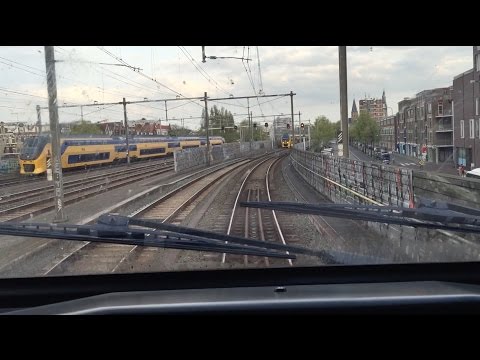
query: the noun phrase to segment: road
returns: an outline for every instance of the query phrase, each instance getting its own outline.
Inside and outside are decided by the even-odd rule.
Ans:
[[[390,164],[393,165],[417,170],[421,169],[417,162],[413,159],[414,160],[405,160],[398,158],[394,152],[391,156],[392,160]],[[381,161],[372,158],[358,149],[354,147],[350,146],[349,148],[350,154],[350,159],[358,160],[363,161],[372,161],[377,163],[381,163]]]

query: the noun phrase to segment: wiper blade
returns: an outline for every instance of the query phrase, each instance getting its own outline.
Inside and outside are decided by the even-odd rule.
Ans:
[[[420,204],[418,208],[406,208],[391,206],[363,205],[349,204],[316,204],[289,202],[240,202],[241,206],[260,208],[289,212],[326,216],[385,223],[445,230],[476,233],[480,233],[480,211],[470,208],[448,203],[434,202],[424,203]]]
[[[322,253],[298,247],[225,235],[167,224],[152,220],[135,219],[118,215],[108,214],[100,217],[95,225],[52,224],[48,223],[0,223],[0,235],[22,236],[54,239],[108,243],[166,248],[225,253],[292,259],[296,259],[295,253],[299,253],[318,256]],[[132,225],[155,228],[155,230],[132,228],[128,225]]]
[[[130,225],[134,225],[182,233],[194,236],[206,237],[221,241],[226,241],[239,244],[251,246],[265,247],[272,249],[287,251],[295,253],[316,256],[324,256],[325,252],[312,250],[297,246],[285,245],[278,243],[259,240],[255,240],[236,236],[221,234],[209,231],[190,228],[164,223],[156,220],[145,219],[127,218]]]

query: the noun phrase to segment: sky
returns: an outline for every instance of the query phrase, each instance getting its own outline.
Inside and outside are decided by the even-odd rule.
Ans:
[[[219,98],[239,96],[275,95],[294,93],[293,104],[296,122],[299,114],[302,122],[312,121],[321,114],[333,121],[340,120],[338,47],[225,46],[219,47],[205,46],[206,62],[202,62],[202,46],[152,47],[85,47],[55,46],[57,90],[60,122],[79,121],[83,110],[83,119],[91,121],[123,121],[123,108],[122,104],[102,105],[97,104],[136,101],[203,97],[207,91],[209,108],[214,105],[225,108],[233,113],[236,123],[245,120],[249,108],[256,122],[272,122],[275,115],[291,114],[290,96],[282,96],[246,99],[213,100]],[[424,90],[451,85],[455,76],[473,67],[473,47],[349,46],[347,50],[348,113],[350,114],[353,98],[357,102],[366,96],[380,98],[385,89],[389,115],[398,111],[398,101]],[[36,105],[47,108],[48,100],[44,47],[25,47],[3,46],[0,50],[0,121],[7,123],[20,121],[29,124],[37,122]],[[128,120],[160,120],[179,125],[182,118],[186,127],[198,128],[204,102],[197,100],[176,100],[167,102],[167,115],[165,111],[165,101],[134,104],[126,106]],[[41,109],[42,124],[49,124],[48,110]],[[63,108],[71,105],[79,106]]]

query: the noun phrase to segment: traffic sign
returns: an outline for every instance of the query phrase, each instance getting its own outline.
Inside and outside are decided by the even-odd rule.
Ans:
[[[341,130],[337,137],[337,143],[340,143],[338,144],[342,143],[343,137],[343,133]]]
[[[339,150],[341,151],[338,151],[338,156],[343,156],[343,150]]]
[[[341,144],[338,144],[338,148],[339,150],[343,150],[343,143],[339,143]]]

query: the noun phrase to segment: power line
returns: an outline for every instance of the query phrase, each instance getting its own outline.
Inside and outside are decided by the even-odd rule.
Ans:
[[[6,65],[29,73],[38,76],[45,77],[45,74],[39,74],[26,69],[21,68],[12,64],[7,63],[3,61],[0,61],[0,63],[2,63]]]
[[[147,75],[138,70],[137,71],[133,71],[144,77],[164,87],[182,97],[186,97],[180,93],[161,83],[155,79],[150,77]],[[129,65],[129,64],[122,59],[119,58],[112,53],[105,49],[101,47],[98,48],[103,51],[110,56],[114,58],[118,61],[124,64]],[[199,104],[195,102],[194,104],[203,108],[203,105]]]
[[[48,97],[41,96],[25,93],[20,92],[11,90],[4,88],[0,87],[0,91],[3,91],[18,94],[28,96],[36,97],[48,100]]]
[[[187,58],[197,70],[204,78],[210,82],[212,81],[217,84],[216,87],[221,89],[225,94],[230,95],[231,95],[231,93],[222,88],[218,82],[212,77],[202,68],[200,64],[198,66],[193,62],[195,61],[193,57],[188,51],[185,47],[180,47],[179,45],[179,47]]]
[[[10,62],[18,64],[22,66],[31,68],[37,71],[41,72],[41,74],[38,74],[22,68],[14,66],[15,65],[8,64],[2,61],[0,61],[0,63],[3,63],[7,65],[27,72],[41,77],[45,79],[45,75],[42,70],[26,65],[20,63],[3,57],[0,57],[0,59],[3,59]],[[80,82],[80,81],[70,78],[60,75],[57,77],[76,82]],[[89,85],[88,83],[82,82],[83,83],[87,85]],[[114,93],[108,92],[106,92],[112,94]],[[100,89],[99,87],[96,88]]]
[[[0,58],[25,67],[31,68],[40,72],[42,74],[36,74],[29,71],[28,70],[16,67],[15,68],[32,73],[32,74],[40,76],[45,78],[45,73],[44,75],[43,70],[23,64],[20,63],[3,57],[0,57]],[[85,84],[89,86],[91,85],[87,83],[86,82],[71,78],[62,75],[58,75],[58,77],[64,79],[76,82]],[[118,94],[122,96],[126,94],[130,96],[134,96],[137,97],[137,95],[130,94],[126,93],[122,93],[107,91],[103,91],[105,92],[113,95]],[[90,63],[86,61],[85,61],[77,61],[81,63],[83,62],[88,63]],[[95,87],[100,90],[102,90],[99,86]],[[15,67],[14,66],[10,64],[5,64],[11,66]],[[102,63],[97,63],[100,64],[104,64]],[[4,63],[2,62],[0,61],[0,63]],[[71,61],[74,62],[76,61]]]
[[[260,87],[259,94],[263,93],[264,92],[263,87],[263,83],[261,73],[260,58],[259,53],[258,46],[256,47],[257,53],[257,59],[258,65],[259,77]]]
[[[180,46],[179,47],[187,58],[197,70],[198,71],[199,71],[201,75],[205,77],[209,82],[212,81],[217,84],[220,89],[229,96],[231,93],[222,88],[219,83],[202,68],[200,64],[198,66],[193,62],[195,61],[193,57],[184,46]]]
[[[182,94],[161,83],[155,79],[151,78],[148,76],[144,74],[139,70],[135,70],[135,68],[123,60],[119,58],[112,53],[102,47],[99,47],[99,49],[103,51],[108,55],[114,58],[118,61],[128,66],[133,69],[133,71],[139,74],[148,79],[153,81],[158,84],[164,87],[178,95],[183,96]]]
[[[216,102],[221,104],[225,104],[226,105],[239,107],[247,109],[248,107],[244,105],[240,105],[232,104],[216,100],[211,100],[212,102]]]

